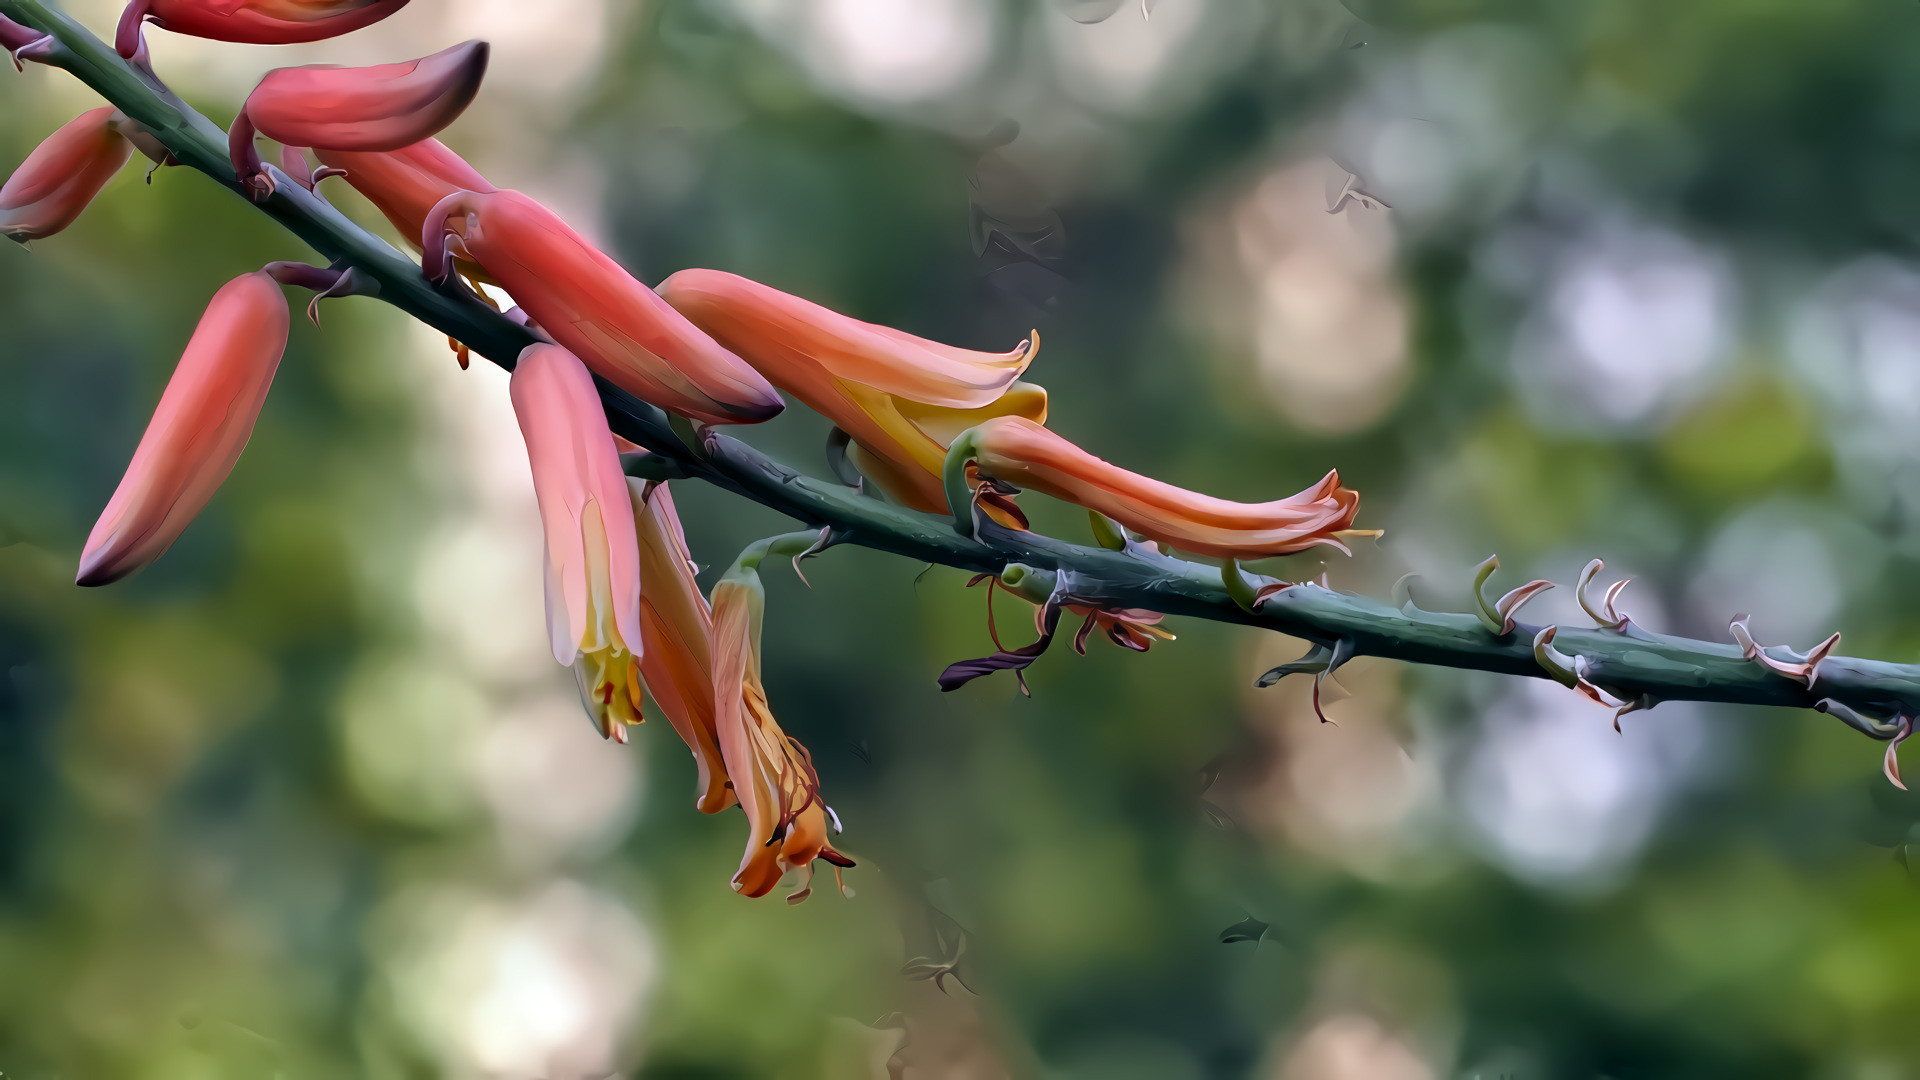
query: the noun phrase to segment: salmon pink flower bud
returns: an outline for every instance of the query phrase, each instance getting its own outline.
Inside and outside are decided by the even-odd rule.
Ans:
[[[356,68],[318,65],[271,70],[254,89],[229,133],[230,156],[239,178],[258,191],[272,192],[253,142],[256,132],[290,145],[349,151],[393,151],[433,136],[457,118],[477,93],[487,65],[489,49],[486,42],[469,41],[423,58],[399,63]]]
[[[366,198],[384,215],[408,245],[419,250],[425,217],[440,200],[458,191],[491,192],[496,190],[480,173],[437,139],[430,138],[393,151],[349,151],[319,147],[314,152],[324,166],[343,171],[345,181]]]
[[[799,870],[805,878],[788,900],[795,903],[809,894],[813,860],[822,858],[839,869],[853,863],[829,844],[830,811],[820,797],[818,776],[804,747],[781,729],[772,714],[761,679],[761,630],[765,595],[756,569],[743,559],[715,587],[712,597],[712,656],[719,746],[734,791],[750,823],[750,836],[741,864],[732,881],[734,890],[751,898],[767,894],[788,870]]]
[[[56,234],[72,223],[130,158],[134,147],[111,126],[116,110],[104,106],[81,114],[43,141],[0,188],[0,234],[22,243]]]
[[[606,737],[624,741],[624,725],[639,723],[637,654],[641,647],[639,611],[641,577],[634,522],[626,480],[592,378],[577,358],[557,345],[535,344],[522,351],[509,382],[510,396],[526,444],[545,537],[545,581],[550,639],[556,660],[575,669],[584,698]]]
[[[658,287],[662,297],[718,342],[742,356],[773,383],[828,418],[852,439],[861,471],[903,505],[933,513],[947,508],[940,477],[949,442],[959,433],[996,416],[1019,415],[1040,423],[1046,418],[1047,398],[1043,388],[1017,380],[1037,355],[1038,334],[1006,353],[980,352],[943,345],[884,326],[861,321],[740,276],[707,269],[687,269],[672,275]]]
[[[0,15],[0,50],[4,50],[11,58],[17,71],[24,71],[23,59],[42,59],[41,55],[52,46],[53,39],[47,35]]]
[[[703,813],[719,813],[735,802],[716,734],[711,648],[712,619],[707,599],[700,591],[669,486],[630,479],[639,547],[642,583],[640,621],[643,646],[640,667],[646,689],[692,753],[698,770],[696,805]]]
[[[186,347],[124,477],[86,541],[76,580],[82,586],[105,585],[124,578],[161,557],[198,513],[231,471],[249,439],[284,350],[290,323],[289,308],[279,285],[266,272],[258,271],[233,279],[214,295]]]
[[[381,20],[404,7],[408,0],[133,0],[123,13],[116,36],[116,46],[122,58],[131,59],[138,49],[140,24],[144,18],[171,32],[208,39],[247,44],[291,44],[321,40],[345,34]]]
[[[754,423],[775,416],[785,405],[771,385],[738,356],[724,348],[539,203],[515,190],[463,191],[449,196],[432,209],[422,232],[423,263],[430,277],[445,279],[454,250],[448,236],[458,237],[462,248],[554,341],[577,354],[593,372],[654,406],[707,423]]]
[[[1289,498],[1258,504],[1238,503],[1202,495],[1119,468],[1091,454],[1043,426],[1021,418],[1007,417],[988,421],[957,440],[951,454],[971,458],[982,477],[1033,490],[1097,511],[1149,538],[1191,553],[1224,558],[1249,559],[1295,552],[1321,544],[1347,550],[1339,535],[1351,528],[1358,506],[1359,494],[1341,486],[1336,472],[1329,472],[1318,484]],[[968,494],[948,487],[956,515],[964,513]],[[948,473],[950,486],[957,463],[950,455]]]

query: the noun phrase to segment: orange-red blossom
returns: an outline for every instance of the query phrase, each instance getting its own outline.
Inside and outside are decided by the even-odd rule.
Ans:
[[[248,44],[287,44],[315,41],[342,35],[380,20],[402,8],[408,0],[133,0],[123,13],[116,35],[116,48],[123,58],[132,59],[138,51],[140,25],[144,18],[171,32],[209,39]]]
[[[249,439],[285,347],[289,326],[289,309],[279,284],[263,270],[236,277],[214,295],[181,357],[123,479],[88,538],[75,581],[82,586],[106,585],[134,573],[162,555],[206,504],[230,472]]]
[[[277,69],[267,73],[249,96],[228,134],[230,157],[238,178],[262,198],[273,190],[254,144],[256,132],[288,145],[351,151],[392,151],[433,136],[457,118],[477,93],[488,62],[489,46],[483,41],[469,41],[420,59],[366,67],[319,65]]]
[[[785,407],[776,390],[743,360],[719,344],[539,203],[516,190],[462,191],[448,196],[432,209],[422,231],[423,262],[430,276],[445,278],[456,250],[449,236],[554,340],[574,352],[597,374],[639,398],[674,413],[708,423],[752,423],[768,419]]]
[[[82,113],[41,142],[0,189],[0,235],[22,243],[54,235],[71,224],[128,161],[134,146],[113,129],[114,108],[102,107]]]
[[[1036,491],[1095,510],[1150,539],[1187,552],[1223,558],[1250,559],[1293,553],[1321,544],[1347,550],[1340,536],[1352,528],[1359,501],[1358,493],[1340,485],[1337,472],[1330,472],[1314,486],[1288,498],[1253,505],[1204,495],[1128,471],[1095,456],[1043,426],[1016,416],[986,421],[955,442],[947,471],[952,509],[961,521],[967,520],[969,493],[952,485],[961,459],[972,461],[981,477]]]
[[[1038,335],[1001,354],[947,346],[884,326],[861,321],[738,275],[707,269],[686,269],[669,276],[657,290],[667,302],[777,385],[829,419],[853,440],[858,468],[894,499],[912,508],[936,513],[946,507],[940,478],[949,443],[960,433],[988,419],[1009,414],[1044,422],[1048,401],[1043,388],[1018,380],[1037,354]]]

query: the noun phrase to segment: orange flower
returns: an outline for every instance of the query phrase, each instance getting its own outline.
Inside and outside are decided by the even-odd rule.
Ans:
[[[510,379],[510,396],[527,448],[545,536],[547,615],[555,660],[574,668],[585,702],[604,736],[625,742],[624,726],[639,722],[637,655],[642,643],[639,618],[641,570],[629,491],[595,386],[583,364],[564,348],[542,343],[522,350]]]
[[[677,512],[667,485],[630,479],[641,568],[640,633],[644,647],[639,665],[645,687],[692,753],[698,770],[696,806],[704,813],[719,813],[735,802],[716,734],[711,646],[712,618],[707,599],[699,590]]]
[[[0,234],[21,243],[54,235],[71,224],[128,161],[134,147],[111,127],[115,110],[109,106],[84,112],[41,142],[0,189]]]
[[[718,743],[734,790],[750,823],[750,837],[740,866],[731,882],[735,891],[752,898],[767,894],[789,869],[802,872],[801,887],[787,898],[791,904],[809,895],[813,860],[823,859],[839,869],[854,864],[829,845],[830,811],[820,797],[818,778],[806,749],[782,730],[772,715],[761,679],[760,647],[764,594],[753,559],[746,555],[712,590],[712,655]]]
[[[462,192],[450,195],[432,209],[422,232],[427,273],[443,280],[454,252],[448,235],[459,237],[462,249],[552,338],[578,355],[594,372],[637,397],[675,413],[708,423],[753,423],[775,416],[785,405],[773,387],[740,358],[724,348],[539,203],[517,191]]]
[[[387,17],[407,4],[407,0],[133,0],[122,15],[116,36],[116,48],[123,58],[132,59],[138,50],[140,25],[144,18],[169,31],[209,39],[248,44],[287,44],[315,41],[342,35]]]
[[[1046,418],[1047,397],[1043,388],[1017,380],[1037,353],[1038,334],[1007,353],[986,353],[947,346],[880,325],[863,322],[740,276],[713,270],[689,269],[672,274],[659,288],[660,296],[726,347],[741,355],[768,379],[832,421],[853,440],[860,470],[902,505],[934,513],[947,508],[939,477],[949,443],[958,433],[994,417],[1016,415],[1040,422]]]
[[[230,156],[238,177],[263,198],[273,187],[254,146],[255,131],[288,145],[351,151],[394,151],[432,136],[456,119],[476,95],[487,65],[489,48],[486,42],[469,41],[423,58],[399,63],[355,68],[321,65],[276,69],[264,76],[251,94],[229,132]]]
[[[285,347],[290,315],[281,287],[265,272],[258,271],[235,278],[214,295],[181,357],[125,475],[87,540],[75,581],[82,586],[106,585],[136,572],[162,555],[203,507],[230,472],[247,443]]]
[[[393,151],[354,151],[316,147],[315,154],[324,166],[344,171],[344,180],[368,199],[389,221],[408,245],[419,251],[423,225],[434,204],[457,191],[493,192],[495,188],[474,168],[437,139],[429,138]]]
[[[1346,550],[1339,535],[1351,528],[1358,506],[1358,493],[1340,486],[1337,472],[1329,472],[1317,485],[1289,498],[1258,504],[1239,503],[1206,496],[1121,469],[1089,453],[1054,432],[1021,417],[991,419],[955,441],[947,469],[949,502],[957,518],[964,521],[971,495],[957,479],[956,470],[962,460],[972,460],[981,477],[1040,492],[1099,512],[1147,537],[1185,551],[1214,557],[1248,559],[1291,553],[1322,544]]]

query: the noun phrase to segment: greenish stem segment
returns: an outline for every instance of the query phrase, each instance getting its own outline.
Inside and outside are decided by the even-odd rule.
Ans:
[[[1244,593],[1239,571],[1158,554],[1142,545],[1087,547],[982,521],[976,536],[964,469],[976,450],[965,435],[952,446],[944,476],[952,519],[909,511],[796,472],[723,433],[707,428],[690,444],[660,410],[603,381],[597,381],[612,429],[662,459],[630,467],[642,474],[694,477],[782,512],[811,528],[750,546],[754,566],[769,554],[798,554],[816,542],[818,528],[831,527],[839,541],[972,571],[1009,575],[1033,586],[1066,578],[1073,601],[1255,626],[1302,638],[1331,652],[1531,677],[1549,677],[1532,644],[1546,627],[1521,624],[1508,636],[1488,628],[1491,612],[1455,614],[1400,607],[1307,583],[1290,586],[1254,605]],[[0,0],[0,13],[53,36],[60,45],[47,59],[80,79],[150,132],[181,163],[202,172],[280,223],[339,268],[351,267],[379,282],[379,298],[468,345],[473,350],[509,370],[532,335],[453,285],[435,287],[417,264],[294,182],[282,183],[265,202],[252,203],[232,172],[221,130],[119,57],[115,51],[46,0]],[[1550,641],[1557,656],[1584,658],[1587,680],[1625,699],[1654,701],[1682,699],[1813,708],[1857,718],[1851,725],[1877,738],[1887,716],[1920,714],[1920,667],[1833,655],[1820,664],[1812,687],[1768,669],[1731,644],[1653,634],[1630,622],[1622,630],[1559,627]]]

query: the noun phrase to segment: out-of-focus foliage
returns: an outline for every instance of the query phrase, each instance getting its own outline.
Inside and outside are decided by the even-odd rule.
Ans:
[[[1905,865],[1920,804],[1879,779],[1878,748],[1821,716],[1666,705],[1623,724],[1555,686],[1357,662],[1323,727],[1298,683],[1249,687],[1296,644],[1241,629],[1183,623],[1147,656],[1058,647],[1031,670],[1032,701],[997,676],[943,697],[933,675],[988,648],[982,596],[957,573],[845,548],[808,565],[812,588],[769,572],[766,681],[783,724],[810,746],[860,868],[797,908],[729,893],[743,823],[693,812],[691,764],[664,724],[600,744],[543,648],[533,499],[498,371],[458,372],[441,342],[369,300],[329,302],[323,332],[299,325],[253,444],[216,500],[156,567],[105,591],[72,588],[73,564],[207,295],[233,274],[304,251],[261,216],[183,170],[127,171],[69,233],[0,256],[0,1063],[6,1077],[882,1077],[904,1030],[907,1076],[1314,1080],[1589,1076],[1896,1077],[1920,1071],[1920,903]],[[159,69],[222,121],[260,69],[287,62],[391,60],[476,34],[496,41],[492,82],[447,138],[495,178],[549,200],[651,283],[686,265],[738,271],[861,317],[967,346],[1005,349],[1037,325],[1056,428],[1123,465],[1234,498],[1288,494],[1337,464],[1386,540],[1326,566],[1335,586],[1382,594],[1405,571],[1424,606],[1464,609],[1470,566],[1497,549],[1512,577],[1572,578],[1591,555],[1637,577],[1622,605],[1647,626],[1715,637],[1743,609],[1763,641],[1804,645],[1841,628],[1849,653],[1910,661],[1920,643],[1920,261],[1920,8],[1887,0],[1646,2],[1167,0],[1144,6],[1064,0],[693,0],[414,4],[388,22],[334,44],[279,51],[153,38]],[[57,72],[0,73],[0,157],[10,162],[91,100]],[[785,522],[692,486],[677,493],[697,560],[711,567]],[[822,475],[822,422],[797,410],[745,438]],[[1083,515],[1034,504],[1036,526],[1084,539]],[[1025,606],[1002,596],[1001,629],[1024,634]],[[1564,587],[1529,610],[1575,619]]]

